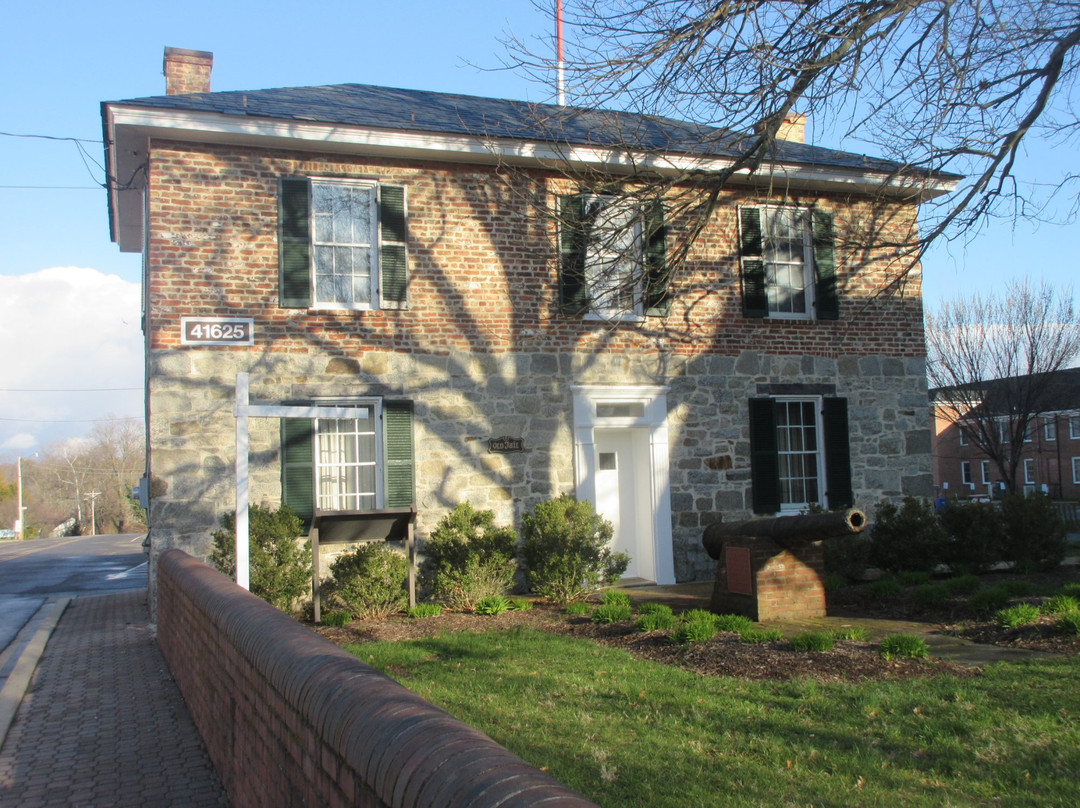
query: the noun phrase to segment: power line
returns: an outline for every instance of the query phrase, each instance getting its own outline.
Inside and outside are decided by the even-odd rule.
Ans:
[[[104,141],[92,139],[87,139],[65,136],[58,136],[37,134],[15,133],[0,131],[0,136],[29,139],[39,139],[55,141],[65,141],[77,143],[85,143],[100,144]]]
[[[72,423],[90,423],[141,420],[142,416],[126,416],[122,417],[116,417],[89,419],[30,419],[8,418],[0,417],[0,422],[35,423],[53,423],[57,424]]]

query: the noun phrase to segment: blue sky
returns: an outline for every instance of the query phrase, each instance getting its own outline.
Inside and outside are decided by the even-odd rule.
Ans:
[[[551,89],[500,67],[504,37],[509,31],[524,39],[546,35],[550,21],[527,0],[471,0],[466,4],[429,0],[399,0],[395,3],[323,1],[303,11],[279,0],[190,2],[167,5],[119,0],[16,3],[6,10],[0,61],[0,233],[0,338],[5,350],[0,365],[0,460],[30,454],[62,438],[84,434],[98,418],[140,416],[142,371],[138,327],[139,256],[122,253],[109,241],[102,168],[100,101],[164,94],[162,58],[165,45],[214,52],[213,90],[230,90],[355,82],[541,101],[550,100]],[[971,244],[936,250],[923,265],[928,304],[980,287],[998,287],[1025,274],[1068,286],[1076,272],[1069,247],[1078,227],[1021,224],[1014,228],[999,224]],[[1040,180],[1060,171],[1062,156],[1045,147],[1028,158]],[[828,139],[826,122],[813,120],[809,126],[819,144],[871,151]],[[32,135],[84,139],[85,154],[73,141],[9,136]]]

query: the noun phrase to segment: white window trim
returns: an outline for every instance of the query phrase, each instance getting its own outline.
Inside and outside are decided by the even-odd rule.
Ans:
[[[791,205],[764,205],[760,207],[762,220],[761,224],[762,236],[762,261],[764,266],[766,290],[766,305],[769,318],[793,320],[811,320],[815,319],[816,287],[814,273],[814,260],[811,213],[809,208]],[[767,217],[771,222],[771,212],[793,210],[797,212],[803,223],[802,231],[803,253],[804,312],[787,312],[773,310],[769,290],[775,285],[770,278],[776,274],[769,269],[776,263],[769,259],[770,251],[768,235]]]
[[[313,402],[319,406],[354,407],[366,409],[371,407],[374,426],[375,467],[375,509],[384,508],[385,498],[384,482],[385,474],[385,466],[383,454],[383,442],[382,399],[378,398],[346,399],[318,399]],[[317,509],[321,509],[320,470],[322,468],[319,425],[321,421],[352,420],[348,418],[337,418],[315,417],[312,424],[313,433],[315,478],[314,502]]]
[[[1073,483],[1076,484],[1080,484],[1080,457],[1074,457],[1071,459]]]
[[[583,203],[586,207],[600,200],[605,208],[610,204],[632,206],[633,221],[632,226],[636,266],[630,271],[635,275],[633,293],[634,302],[632,309],[604,308],[596,306],[593,297],[593,281],[590,277],[590,253],[599,246],[591,239],[586,245],[586,254],[584,267],[585,281],[589,294],[589,310],[583,314],[583,319],[587,320],[611,322],[643,322],[647,319],[644,312],[644,276],[647,270],[645,263],[645,239],[643,213],[639,205],[632,201],[614,194],[584,194]]]
[[[814,424],[816,435],[816,465],[818,496],[816,502],[788,503],[781,503],[779,514],[794,514],[805,513],[809,507],[816,505],[825,505],[825,487],[826,489],[823,413],[823,402],[821,396],[774,396],[773,401],[779,403],[803,403],[808,402],[812,404],[815,418]],[[780,453],[778,448],[778,457]]]
[[[1044,439],[1047,442],[1056,442],[1056,418],[1052,417],[1047,419],[1043,419]]]
[[[310,284],[310,309],[316,311],[355,311],[378,310],[380,306],[379,297],[380,249],[379,218],[379,184],[376,180],[349,178],[311,177],[309,225],[311,257]],[[372,189],[371,231],[369,245],[370,252],[368,302],[354,303],[350,305],[334,302],[319,302],[317,292],[317,278],[318,274],[316,251],[318,247],[336,244],[335,242],[321,242],[317,240],[316,215],[315,205],[316,187],[321,186],[358,186]]]
[[[963,446],[967,446],[969,442],[967,437],[967,433],[966,429],[962,426],[958,426],[958,445]]]
[[[972,466],[971,461],[966,460],[961,461],[960,468],[961,484],[967,486],[974,491],[975,485],[972,473]]]
[[[1034,462],[1035,464],[1034,458],[1026,458],[1023,460],[1024,480],[1025,484],[1035,484],[1036,480],[1034,479],[1035,475],[1034,473],[1035,469]]]
[[[1080,415],[1068,415],[1069,431],[1069,435],[1070,439],[1080,439]]]
[[[980,463],[980,467],[981,481],[983,485],[987,485],[991,483],[990,474],[990,460],[982,460]]]

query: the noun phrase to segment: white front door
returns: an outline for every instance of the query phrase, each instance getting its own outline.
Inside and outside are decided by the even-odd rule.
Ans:
[[[631,560],[624,577],[654,579],[653,542],[650,497],[647,433],[642,429],[596,429],[595,434],[596,468],[596,510],[612,523],[614,530],[612,550],[629,553]]]

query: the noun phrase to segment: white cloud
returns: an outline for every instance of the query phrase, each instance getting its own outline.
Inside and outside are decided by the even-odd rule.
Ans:
[[[0,365],[0,450],[21,451],[85,433],[92,425],[91,420],[115,416],[141,416],[143,369],[139,285],[86,267],[54,267],[23,275],[0,277],[0,342],[4,357]],[[83,392],[94,388],[139,388],[131,391]],[[14,392],[27,390],[59,390],[71,392]]]

